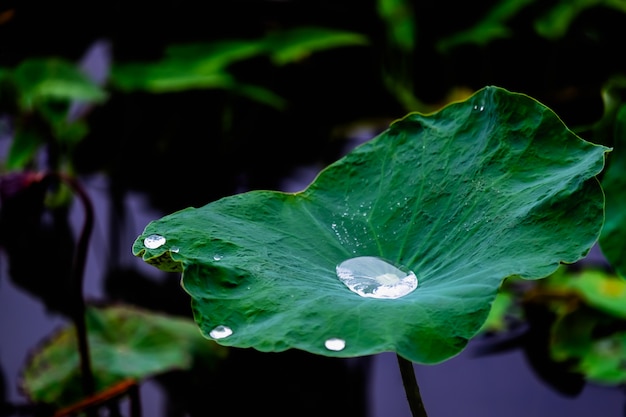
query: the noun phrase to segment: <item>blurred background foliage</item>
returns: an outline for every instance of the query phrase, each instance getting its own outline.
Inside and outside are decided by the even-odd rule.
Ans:
[[[253,189],[280,189],[299,167],[324,167],[353,146],[386,128],[391,121],[411,111],[432,112],[451,101],[463,99],[487,84],[530,95],[553,109],[567,125],[585,139],[613,147],[602,182],[607,196],[607,219],[597,254],[538,283],[508,279],[484,329],[485,354],[516,348],[523,349],[536,373],[562,394],[577,395],[586,381],[617,385],[626,382],[626,289],[622,280],[626,269],[625,183],[626,65],[621,54],[626,33],[626,3],[620,0],[493,0],[480,2],[385,0],[354,1],[266,0],[235,0],[216,3],[182,1],[160,5],[114,2],[3,2],[0,6],[0,140],[5,151],[0,166],[0,244],[6,255],[11,283],[40,299],[53,314],[69,315],[68,282],[76,244],[69,217],[73,193],[63,182],[43,180],[43,172],[59,172],[76,178],[104,175],[112,215],[103,264],[105,302],[126,304],[189,319],[188,301],[174,280],[156,281],[120,261],[130,249],[123,230],[128,226],[125,199],[130,192],[145,195],[154,209],[166,213],[190,206],[200,206],[224,196]],[[290,415],[308,396],[324,396],[330,402],[310,406],[313,415],[332,402],[338,415],[364,415],[366,358],[357,366],[296,352],[274,355],[234,350],[204,373],[201,366],[163,372],[158,378],[169,389],[171,412],[203,415],[202,387],[209,383],[230,412],[270,407],[271,391],[284,390],[283,403],[276,415]],[[295,383],[284,370],[295,364],[309,377]],[[245,385],[255,397],[245,403],[235,400]],[[314,384],[317,375],[337,375],[333,383]],[[33,357],[49,354],[51,343],[43,343]],[[49,242],[50,251],[36,251],[42,243]],[[346,384],[354,388],[348,395],[342,389]],[[65,356],[75,355],[68,344]],[[31,390],[31,399],[43,398]],[[147,369],[137,375],[153,376]]]

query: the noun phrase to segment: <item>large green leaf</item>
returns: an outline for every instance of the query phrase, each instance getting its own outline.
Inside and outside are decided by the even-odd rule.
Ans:
[[[192,320],[164,315],[127,306],[119,305],[103,308],[88,308],[87,320],[92,366],[97,390],[102,390],[128,378],[142,379],[173,370],[189,369],[197,358],[202,358],[211,361],[225,356],[226,352],[224,348],[201,337]],[[55,333],[31,356],[23,372],[22,385],[25,392],[31,400],[61,406],[67,406],[83,398],[76,338],[73,326],[68,326]]]
[[[212,330],[228,328],[234,333],[218,340],[225,345],[275,351],[296,348],[324,355],[345,357],[393,351],[415,362],[436,363],[459,353],[484,323],[503,278],[514,275],[533,280],[549,275],[563,262],[573,262],[584,256],[597,239],[603,220],[603,194],[595,175],[602,171],[606,148],[585,142],[569,131],[552,111],[530,97],[489,86],[463,102],[453,104],[432,115],[412,114],[396,122],[386,131],[326,168],[306,190],[296,193],[254,191],[221,199],[201,208],[188,208],[150,223],[132,247],[135,255],[166,271],[183,271],[182,286],[191,295],[196,321],[207,338]],[[349,258],[374,255],[415,273],[420,283],[412,293],[396,299],[365,298],[353,292],[337,277],[336,266]],[[327,340],[345,340],[344,345],[326,347]]]

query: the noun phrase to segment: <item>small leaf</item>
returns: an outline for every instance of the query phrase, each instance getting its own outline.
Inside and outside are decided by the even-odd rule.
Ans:
[[[25,128],[17,129],[14,134],[13,138],[6,161],[6,168],[9,170],[17,170],[25,168],[33,159],[40,146],[41,146],[45,143],[45,139],[41,137],[41,134],[34,128],[27,127]]]
[[[201,337],[196,327],[191,320],[177,317],[172,317],[127,306],[120,305],[103,308],[88,308],[87,320],[92,367],[98,391],[128,378],[142,379],[172,370],[188,369],[193,363],[194,357],[204,357],[211,361],[225,356],[226,351],[217,345]],[[23,372],[23,389],[32,401],[48,403],[61,407],[71,404],[83,398],[80,375],[77,343],[73,325],[59,330],[47,340],[30,358]]]
[[[103,102],[106,98],[106,93],[73,65],[60,59],[30,59],[21,63],[14,71],[14,79],[21,96],[22,108],[31,109],[37,102],[50,99],[63,101],[80,100],[91,102]]]
[[[561,0],[544,15],[535,22],[535,28],[538,33],[548,39],[558,39],[564,36],[572,23],[581,13],[588,9],[601,6],[614,9],[626,13],[626,4],[621,0]]]
[[[476,25],[466,30],[461,31],[439,41],[436,47],[444,53],[457,46],[467,44],[474,44],[483,46],[494,40],[511,37],[512,33],[507,21],[519,13],[523,9],[537,0],[500,0]]]
[[[401,50],[409,52],[414,51],[416,36],[416,27],[414,15],[411,2],[406,0],[378,0],[377,5],[378,13],[385,22],[389,39],[391,44],[396,46]]]
[[[277,65],[282,65],[299,60],[310,55],[315,52],[339,47],[359,45],[365,45],[369,42],[364,35],[358,33],[318,27],[302,27],[283,32],[278,32],[268,35],[264,41],[264,44],[270,52],[273,62]]]
[[[258,190],[225,198],[197,209],[191,207],[150,223],[133,245],[133,254],[166,271],[183,271],[182,286],[191,295],[194,314],[203,334],[229,346],[252,347],[262,351],[279,351],[295,348],[322,355],[347,357],[394,351],[413,362],[436,363],[458,354],[484,324],[502,280],[514,274],[526,279],[543,278],[556,270],[561,262],[574,262],[585,256],[598,237],[603,221],[603,194],[595,175],[602,171],[606,149],[584,141],[568,130],[553,112],[530,97],[487,86],[465,101],[455,103],[430,116],[414,113],[394,123],[389,129],[325,169],[306,190],[294,194]],[[340,281],[336,267],[346,260],[364,256],[382,258],[394,268],[368,280],[387,285],[404,284],[398,269],[418,278],[418,288],[397,299],[364,298]],[[343,339],[344,349],[328,349],[325,341]],[[229,330],[212,336],[213,329]]]
[[[499,292],[496,297],[493,303],[489,314],[481,329],[481,332],[499,332],[507,329],[507,322],[506,320],[514,304],[514,298],[512,294],[507,292]]]
[[[588,380],[598,383],[616,385],[626,382],[626,332],[623,332],[625,322],[616,320],[612,317],[587,308],[580,308],[562,317],[554,324],[551,349],[554,359],[563,363],[569,362],[572,370],[582,373]],[[605,330],[612,328],[618,331],[608,332]]]
[[[193,89],[220,88],[230,89],[236,85],[234,78],[226,71],[229,65],[259,55],[264,51],[264,47],[257,41],[243,41],[227,40],[222,42],[179,45],[174,45],[167,48],[165,56],[162,60],[155,62],[115,64],[112,71],[112,82],[119,88],[126,91],[143,90],[155,93],[163,93]]]
[[[574,291],[587,304],[592,307],[619,318],[626,319],[626,281],[614,275],[600,270],[585,269],[579,272],[567,272],[560,274],[556,274],[546,281],[548,288],[557,289],[563,291]]]

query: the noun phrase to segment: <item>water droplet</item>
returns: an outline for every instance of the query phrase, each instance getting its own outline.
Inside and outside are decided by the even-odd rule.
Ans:
[[[352,258],[344,261],[336,267],[336,273],[339,278],[350,290],[363,297],[383,299],[395,299],[407,295],[416,289],[418,285],[418,281],[416,275],[411,271],[404,271],[397,267],[379,258],[370,256]]]
[[[170,250],[170,252],[174,253],[178,253],[180,252],[180,248],[176,247],[172,247]]]
[[[219,325],[209,332],[209,336],[213,338],[214,339],[222,339],[227,337],[233,334],[233,333],[232,329],[226,326],[222,325]]]
[[[222,255],[218,254],[215,254],[213,257],[214,260],[217,261],[221,260],[222,259]]]
[[[330,338],[326,340],[324,344],[327,349],[333,351],[340,351],[344,349],[346,345],[346,344],[345,340],[338,338]]]
[[[162,236],[154,234],[145,238],[143,243],[146,248],[150,249],[154,249],[158,248],[166,243],[166,238]]]

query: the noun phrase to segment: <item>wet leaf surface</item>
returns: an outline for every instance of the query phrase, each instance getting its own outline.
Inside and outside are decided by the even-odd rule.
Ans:
[[[411,114],[393,123],[389,129],[325,169],[306,190],[294,194],[259,190],[224,198],[200,208],[188,208],[150,223],[134,243],[133,254],[166,271],[183,271],[182,286],[191,296],[195,317],[205,337],[221,325],[233,332],[219,340],[220,344],[276,352],[296,348],[323,355],[346,357],[393,351],[417,363],[437,363],[458,354],[483,325],[503,278],[514,275],[527,279],[543,278],[556,270],[560,262],[570,263],[584,257],[598,237],[603,219],[603,194],[595,175],[602,171],[606,148],[583,141],[566,128],[552,111],[530,97],[489,86],[463,102],[455,103],[432,115]],[[372,255],[416,276],[419,284],[415,290],[397,299],[366,298],[350,290],[337,276],[336,266],[348,259]],[[153,234],[166,239],[159,247],[145,247],[144,240]],[[327,341],[344,340],[343,349],[328,349]],[[393,282],[386,277],[374,276],[378,281]]]

